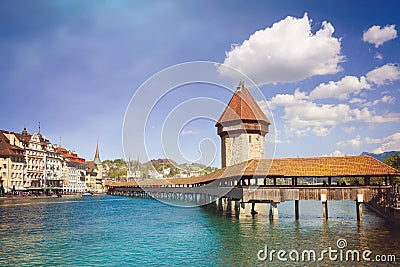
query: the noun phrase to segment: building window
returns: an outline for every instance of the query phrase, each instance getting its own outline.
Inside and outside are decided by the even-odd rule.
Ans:
[[[7,165],[5,164],[3,164],[3,168],[7,168]]]
[[[249,135],[249,143],[253,142],[252,141],[251,137],[253,136]]]

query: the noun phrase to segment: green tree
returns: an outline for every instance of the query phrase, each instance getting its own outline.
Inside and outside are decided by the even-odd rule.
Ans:
[[[384,163],[400,171],[400,154],[390,154],[384,161]]]

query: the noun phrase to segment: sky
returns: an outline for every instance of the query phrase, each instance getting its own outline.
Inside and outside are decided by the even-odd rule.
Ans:
[[[158,73],[177,64],[194,61],[209,61],[228,65],[246,75],[255,82],[263,96],[255,98],[273,122],[266,146],[267,155],[278,157],[300,157],[358,155],[364,151],[379,153],[385,151],[400,150],[400,51],[398,1],[152,1],[0,1],[0,55],[1,129],[20,132],[25,126],[30,133],[36,132],[40,121],[41,133],[51,141],[74,151],[88,160],[92,159],[98,141],[101,160],[125,157],[143,160],[167,156],[180,162],[201,162],[215,166],[220,166],[219,140],[214,125],[233,93],[218,85],[193,83],[171,91],[155,104],[145,125],[136,124],[134,114],[129,115],[130,104],[135,104],[136,110],[140,110],[139,88]],[[194,117],[182,119],[183,125],[174,130],[176,147],[172,149],[164,148],[151,130],[162,130],[169,120],[170,110],[181,115],[190,109]],[[148,146],[146,151],[123,147],[123,133],[128,124],[131,130],[144,135]],[[240,78],[227,69],[220,69],[221,76],[230,78],[229,85],[233,91]],[[147,88],[147,95],[156,95],[152,88]],[[124,134],[124,138],[135,140],[135,136]],[[178,112],[185,103],[189,106]],[[198,112],[202,117],[194,120]]]

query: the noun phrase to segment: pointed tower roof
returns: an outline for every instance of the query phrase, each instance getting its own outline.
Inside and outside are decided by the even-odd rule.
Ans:
[[[245,86],[243,82],[241,82],[238,87],[218,121],[216,126],[225,124],[229,122],[240,121],[252,121],[268,125],[270,124],[270,122],[260,107]]]
[[[93,160],[96,165],[102,164],[101,163],[101,162],[99,154],[98,144],[97,142],[96,149],[94,160]]]

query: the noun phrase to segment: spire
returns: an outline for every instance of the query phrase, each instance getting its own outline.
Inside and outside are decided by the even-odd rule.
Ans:
[[[100,165],[101,163],[100,157],[99,154],[98,144],[97,142],[95,155],[94,159],[94,163],[97,165]]]
[[[255,100],[251,95],[247,88],[245,87],[243,82],[240,83],[231,99],[223,113],[219,119],[216,125],[217,126],[219,125],[230,124],[234,122],[253,122],[266,125],[266,126],[270,124],[270,122],[260,107]]]

